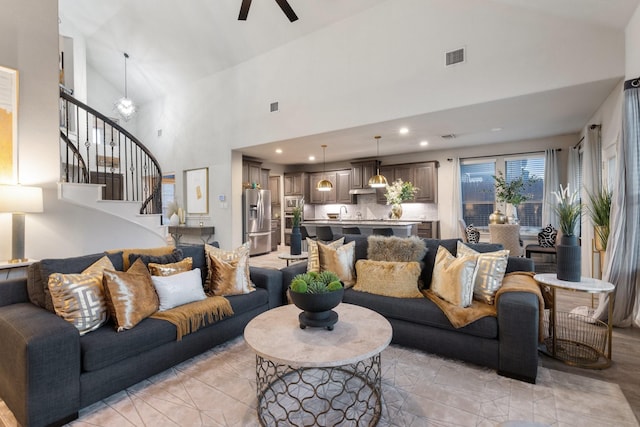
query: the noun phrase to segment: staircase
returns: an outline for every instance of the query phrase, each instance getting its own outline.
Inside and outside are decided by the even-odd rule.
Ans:
[[[60,92],[60,134],[61,174],[58,195],[61,200],[102,211],[140,225],[163,237],[166,236],[166,228],[162,224],[162,214],[161,185],[162,173],[158,162],[149,150],[134,136],[115,121],[74,98],[61,87]]]

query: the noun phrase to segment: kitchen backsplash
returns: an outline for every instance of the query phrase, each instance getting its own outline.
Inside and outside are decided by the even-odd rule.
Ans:
[[[342,219],[357,219],[357,213],[360,212],[363,219],[388,219],[391,206],[376,203],[378,202],[375,194],[362,194],[357,196],[357,204],[341,204],[319,205],[313,205],[314,211],[314,219],[327,219],[327,213],[339,213],[341,206],[347,207],[347,212],[345,215],[343,207]],[[433,203],[402,203],[403,211],[402,219],[413,220],[438,220],[438,215],[437,204]],[[306,208],[305,210],[305,218],[310,218]],[[305,206],[310,208],[310,205]]]

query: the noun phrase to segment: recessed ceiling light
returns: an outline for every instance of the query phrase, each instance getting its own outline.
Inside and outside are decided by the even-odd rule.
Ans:
[[[428,146],[429,142],[426,140],[424,140],[420,142],[420,146]]]
[[[274,151],[278,154],[282,154],[283,150],[279,148],[278,148]]]
[[[315,156],[311,155],[308,159],[311,161],[315,161]]]
[[[498,132],[503,130],[503,128],[499,127],[495,127],[490,130],[493,132]]]
[[[407,127],[403,127],[399,129],[399,133],[403,135],[407,134],[409,133],[409,129]]]

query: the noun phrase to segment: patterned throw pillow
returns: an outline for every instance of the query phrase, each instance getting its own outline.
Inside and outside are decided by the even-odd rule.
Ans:
[[[460,241],[457,245],[457,257],[471,256],[476,258],[476,266],[473,275],[473,280],[474,284],[473,295],[474,299],[490,304],[494,304],[494,298],[496,293],[501,286],[505,273],[509,254],[509,250],[501,250],[493,252],[481,253],[470,248]]]
[[[54,273],[49,276],[48,286],[56,314],[72,324],[78,329],[81,335],[97,329],[108,320],[108,308],[103,289],[103,273],[105,269],[114,270],[113,264],[106,255],[79,274],[68,274]]]
[[[545,227],[542,230],[538,235],[538,242],[541,247],[554,247],[556,244],[557,230],[553,228],[554,227],[550,224]]]
[[[208,270],[207,279],[205,285],[205,290],[210,294],[220,295],[225,290],[219,289],[220,283],[220,276],[226,276],[229,266],[224,264],[234,263],[235,282],[233,284],[234,293],[249,293],[254,291],[255,289],[250,279],[249,265],[250,241],[232,251],[223,250],[207,244],[205,246],[205,250]]]
[[[479,230],[475,228],[473,224],[469,224],[465,229],[466,238],[468,243],[479,243],[480,238],[480,234]]]
[[[474,285],[474,273],[476,265],[476,257],[472,256],[454,257],[446,248],[439,246],[436,256],[431,285],[431,290],[442,299],[460,307],[467,307],[472,305]]]
[[[119,332],[130,329],[149,316],[157,311],[159,307],[159,300],[151,279],[149,272],[139,257],[130,268],[125,272],[106,270],[104,272],[103,285],[110,314],[116,324],[116,330]]]
[[[307,237],[308,251],[307,272],[320,272],[320,259],[318,245],[318,241],[308,238]],[[344,244],[344,237],[325,245],[334,248],[338,248]]]

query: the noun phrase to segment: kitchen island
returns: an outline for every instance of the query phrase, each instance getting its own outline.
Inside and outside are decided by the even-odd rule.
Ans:
[[[363,235],[367,236],[373,234],[373,229],[392,228],[394,236],[402,237],[406,237],[418,234],[418,225],[422,222],[418,221],[386,220],[352,220],[348,219],[340,220],[304,220],[302,223],[306,228],[309,235],[316,235],[315,230],[317,226],[330,226],[333,234],[343,234],[342,227],[358,227]]]

